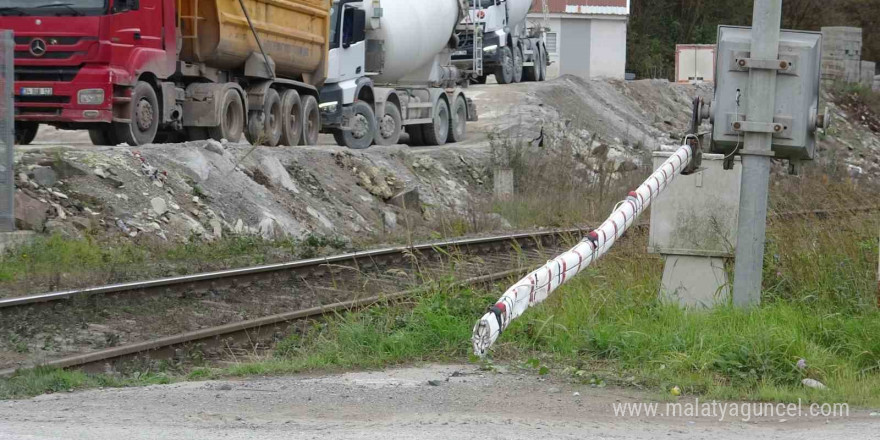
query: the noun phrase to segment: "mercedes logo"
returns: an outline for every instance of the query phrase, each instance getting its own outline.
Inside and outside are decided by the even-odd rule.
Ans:
[[[46,42],[43,40],[38,38],[31,41],[29,50],[31,54],[37,57],[43,56],[46,52],[47,48]]]

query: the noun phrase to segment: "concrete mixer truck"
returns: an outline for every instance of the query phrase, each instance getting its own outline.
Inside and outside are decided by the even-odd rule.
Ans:
[[[330,21],[330,0],[5,0],[0,7],[0,28],[14,30],[15,120],[16,140],[23,145],[33,140],[40,123],[68,129],[87,129],[94,144],[109,145],[123,142],[133,145],[176,139],[226,139],[237,142],[243,134],[252,142],[273,145],[315,144],[320,130],[319,91],[326,77]]]
[[[533,0],[468,0],[472,6],[471,19],[477,22],[482,29],[483,36],[465,35],[459,39],[459,46],[454,55],[454,59],[466,60],[475,56],[482,58],[484,74],[473,76],[476,83],[486,83],[487,74],[494,74],[496,80],[500,85],[524,81],[544,81],[549,60],[544,37],[544,25],[528,23],[527,16],[533,5]],[[542,0],[544,13],[547,13],[546,0]]]
[[[473,58],[453,62],[452,55],[458,44],[458,34],[475,32],[477,24],[468,18],[474,10],[463,0],[333,0],[331,15],[330,44],[327,80],[321,90],[321,110],[323,131],[332,134],[338,144],[357,149],[366,148],[372,144],[391,145],[398,143],[403,132],[407,132],[409,145],[438,145],[463,140],[467,122],[476,118],[476,111],[461,86],[467,84],[470,76],[482,74]]]

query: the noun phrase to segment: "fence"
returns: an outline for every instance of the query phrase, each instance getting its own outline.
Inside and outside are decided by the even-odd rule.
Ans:
[[[0,233],[14,230],[14,173],[13,154],[14,139],[13,66],[13,55],[14,43],[12,31],[0,30]]]

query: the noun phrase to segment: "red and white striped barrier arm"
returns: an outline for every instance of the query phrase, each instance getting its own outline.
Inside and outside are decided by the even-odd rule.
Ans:
[[[593,231],[574,248],[550,261],[542,267],[531,273],[508,289],[496,304],[490,307],[487,313],[479,320],[474,328],[472,341],[475,353],[480,356],[484,356],[511,322],[520,316],[530,307],[544,301],[552,292],[604,255],[624,233],[650,205],[675,177],[683,171],[693,158],[694,151],[690,145],[684,145],[679,149],[651,176],[636,190],[630,193],[627,197],[601,226]]]

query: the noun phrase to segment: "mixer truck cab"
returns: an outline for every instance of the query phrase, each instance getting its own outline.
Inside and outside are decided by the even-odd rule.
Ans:
[[[326,77],[331,0],[55,0],[4,0],[0,9],[0,28],[13,30],[15,38],[14,61],[16,140],[23,145],[32,141],[41,123],[67,129],[87,129],[95,145],[143,145],[159,140],[225,139],[237,142],[244,134],[251,142],[272,145],[316,144],[320,128],[319,89]]]
[[[330,36],[327,79],[320,91],[321,124],[323,132],[332,134],[339,145],[355,149],[367,148],[374,144],[391,146],[399,143],[406,132],[409,145],[440,145],[465,139],[467,120],[476,120],[476,109],[461,87],[475,71],[473,62],[452,62],[451,55],[456,45],[457,33],[465,29],[458,23],[467,11],[460,0],[333,0],[330,14]]]
[[[453,59],[468,59],[474,56],[475,44],[481,41],[483,66],[486,73],[495,75],[496,80],[500,85],[524,81],[544,81],[549,60],[545,44],[543,27],[528,24],[527,17],[534,0],[468,0],[473,9],[470,14],[470,19],[478,23],[482,29],[482,38],[461,38]],[[476,83],[486,83],[486,74],[474,77]]]

